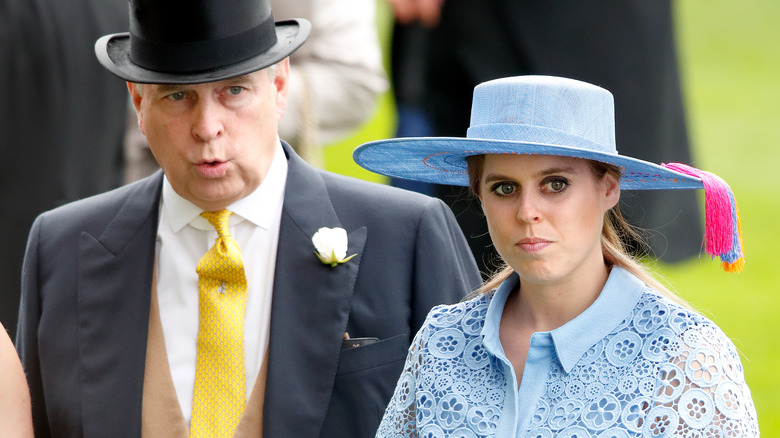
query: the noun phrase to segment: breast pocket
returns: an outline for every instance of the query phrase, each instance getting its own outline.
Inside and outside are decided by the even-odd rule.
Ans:
[[[373,437],[392,394],[403,367],[410,343],[409,334],[405,333],[361,347],[342,350],[335,382],[322,437],[354,438],[361,437]]]
[[[405,333],[360,347],[345,349],[341,352],[337,374],[337,376],[347,375],[353,373],[364,371],[405,360],[409,345],[409,334]]]

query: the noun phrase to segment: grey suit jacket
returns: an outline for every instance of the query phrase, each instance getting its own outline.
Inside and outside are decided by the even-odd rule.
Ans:
[[[450,211],[438,200],[317,170],[305,163],[285,144],[289,165],[274,284],[264,419],[264,437],[372,437],[394,388],[411,339],[433,304],[456,301],[480,283],[473,259]],[[22,306],[17,345],[30,382],[36,436],[139,436],[146,339],[162,173],[158,173],[139,182],[47,212],[38,217],[31,231],[24,265]],[[322,264],[316,256],[310,238],[322,226],[345,228],[349,236],[349,254],[358,254],[352,261],[334,268]],[[341,350],[343,333],[378,338],[382,341],[361,348]]]

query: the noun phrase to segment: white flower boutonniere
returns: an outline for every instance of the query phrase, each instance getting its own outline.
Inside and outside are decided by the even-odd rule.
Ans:
[[[348,246],[348,239],[346,230],[342,228],[331,228],[323,227],[318,230],[311,239],[316,249],[316,254],[322,263],[327,264],[333,267],[346,262],[356,256],[356,253],[347,257],[346,254]]]

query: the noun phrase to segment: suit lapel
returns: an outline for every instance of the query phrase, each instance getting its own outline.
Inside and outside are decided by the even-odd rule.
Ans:
[[[319,436],[329,403],[339,359],[341,343],[348,319],[353,289],[366,237],[366,227],[347,231],[349,238],[348,255],[357,254],[351,261],[333,268],[320,262],[315,253],[311,238],[320,227],[339,227],[340,223],[332,205],[321,174],[291,152],[285,144],[285,151],[290,158],[275,273],[269,346],[269,357],[264,414],[264,437],[272,438],[293,436],[303,438]]]
[[[140,436],[143,379],[151,286],[162,175],[159,171],[155,176],[128,187],[129,192],[123,204],[100,236],[93,236],[85,232],[80,238],[78,284],[79,346],[84,436],[106,436],[107,431],[114,431],[114,436]]]

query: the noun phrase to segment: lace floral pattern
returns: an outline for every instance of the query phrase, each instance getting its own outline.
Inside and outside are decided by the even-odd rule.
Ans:
[[[563,437],[623,438],[628,437],[751,437],[759,435],[755,412],[737,351],[725,334],[709,320],[674,304],[650,290],[645,290],[627,317],[605,337],[588,349],[569,373],[565,372],[556,356],[552,359],[542,396],[538,399],[524,437]],[[511,370],[485,348],[481,332],[492,294],[487,294],[464,303],[434,308],[411,347],[405,368],[376,437],[473,437],[495,437],[501,415],[513,415],[504,405]]]

